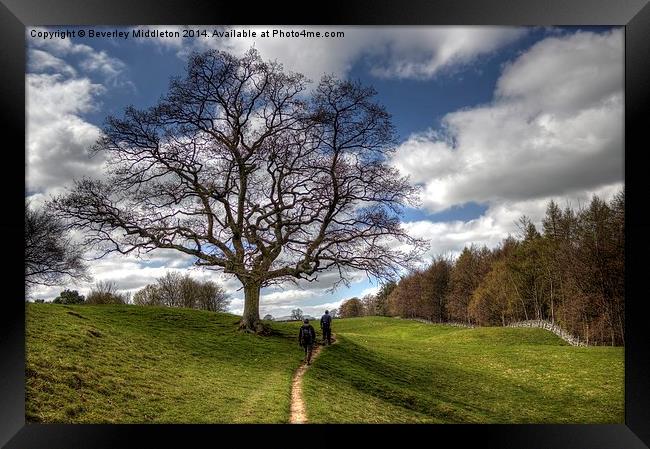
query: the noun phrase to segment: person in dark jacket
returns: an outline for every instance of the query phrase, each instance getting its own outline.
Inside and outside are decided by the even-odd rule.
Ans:
[[[305,362],[309,365],[311,364],[311,360],[313,348],[313,346],[316,341],[316,335],[315,330],[312,325],[309,324],[309,320],[305,318],[301,327],[299,331],[299,342],[300,346],[304,348],[305,354]]]
[[[320,326],[322,331],[323,337],[323,341],[330,345],[331,343],[331,326],[332,318],[327,309],[323,315],[320,320]]]

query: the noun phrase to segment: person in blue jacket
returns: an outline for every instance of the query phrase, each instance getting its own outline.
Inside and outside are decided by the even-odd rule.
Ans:
[[[329,346],[331,343],[331,326],[332,318],[327,309],[323,315],[320,320],[320,326],[322,331],[324,343],[326,341]]]

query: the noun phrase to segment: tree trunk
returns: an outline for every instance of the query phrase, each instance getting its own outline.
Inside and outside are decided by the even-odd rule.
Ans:
[[[620,332],[621,342],[624,346],[625,339],[624,338],[624,327],[622,317],[623,316],[619,311],[618,316],[619,330]]]
[[[260,333],[265,329],[259,317],[259,302],[261,286],[256,283],[249,283],[244,285],[244,309],[242,319],[240,323],[240,329]]]
[[[552,275],[549,270],[550,288],[550,292],[551,312],[551,322],[555,324],[554,311],[554,307],[553,288],[553,284]]]

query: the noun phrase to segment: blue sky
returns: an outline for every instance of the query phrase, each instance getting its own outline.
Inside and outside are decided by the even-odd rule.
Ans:
[[[325,71],[376,87],[378,100],[391,114],[400,141],[392,163],[423,188],[423,207],[405,210],[404,225],[415,235],[431,240],[431,254],[455,255],[464,246],[473,243],[493,246],[514,229],[514,221],[523,213],[539,221],[549,198],[575,207],[596,194],[606,198],[623,186],[622,102],[623,82],[623,30],[606,27],[520,28],[470,27],[336,27],[347,35],[337,39],[118,39],[98,38],[46,39],[32,38],[28,28],[27,113],[27,188],[33,204],[37,206],[68,185],[71,178],[87,175],[102,177],[101,158],[89,159],[86,150],[97,136],[107,114],[119,115],[125,106],[150,107],[166,92],[170,76],[183,74],[186,56],[190,51],[217,48],[240,53],[254,45],[264,59],[277,59],[288,69],[302,72],[314,80]],[[261,312],[287,316],[291,308],[300,307],[308,313],[319,314],[324,307],[334,307],[343,299],[371,292],[374,286],[362,275],[355,275],[349,289],[342,286],[332,294],[326,291],[332,280],[325,275],[319,285],[288,286],[263,292]],[[133,292],[169,270],[185,269],[192,261],[167,251],[146,260],[112,258],[99,262],[94,269],[95,280],[114,280],[120,288]],[[52,299],[63,287],[88,291],[90,283],[43,288],[34,292],[34,297]],[[222,280],[234,297],[232,311],[240,311],[242,294],[232,280]],[[192,276],[208,279],[216,274],[191,269]],[[263,29],[272,27],[237,27],[241,29]],[[50,27],[36,31],[63,29]]]

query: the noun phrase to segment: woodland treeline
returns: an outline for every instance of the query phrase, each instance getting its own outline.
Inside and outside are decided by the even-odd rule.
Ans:
[[[493,249],[472,245],[464,249],[455,261],[439,256],[425,269],[408,274],[395,283],[384,284],[376,295],[350,299],[342,304],[339,311],[342,317],[366,315],[382,315],[424,319],[436,322],[459,322],[483,326],[504,325],[523,320],[547,320],[557,324],[589,344],[623,345],[624,338],[624,194],[621,190],[609,203],[594,195],[588,206],[575,210],[568,207],[562,209],[553,201],[548,203],[545,216],[540,230],[525,216],[519,220],[520,233],[517,237],[509,236]]]

